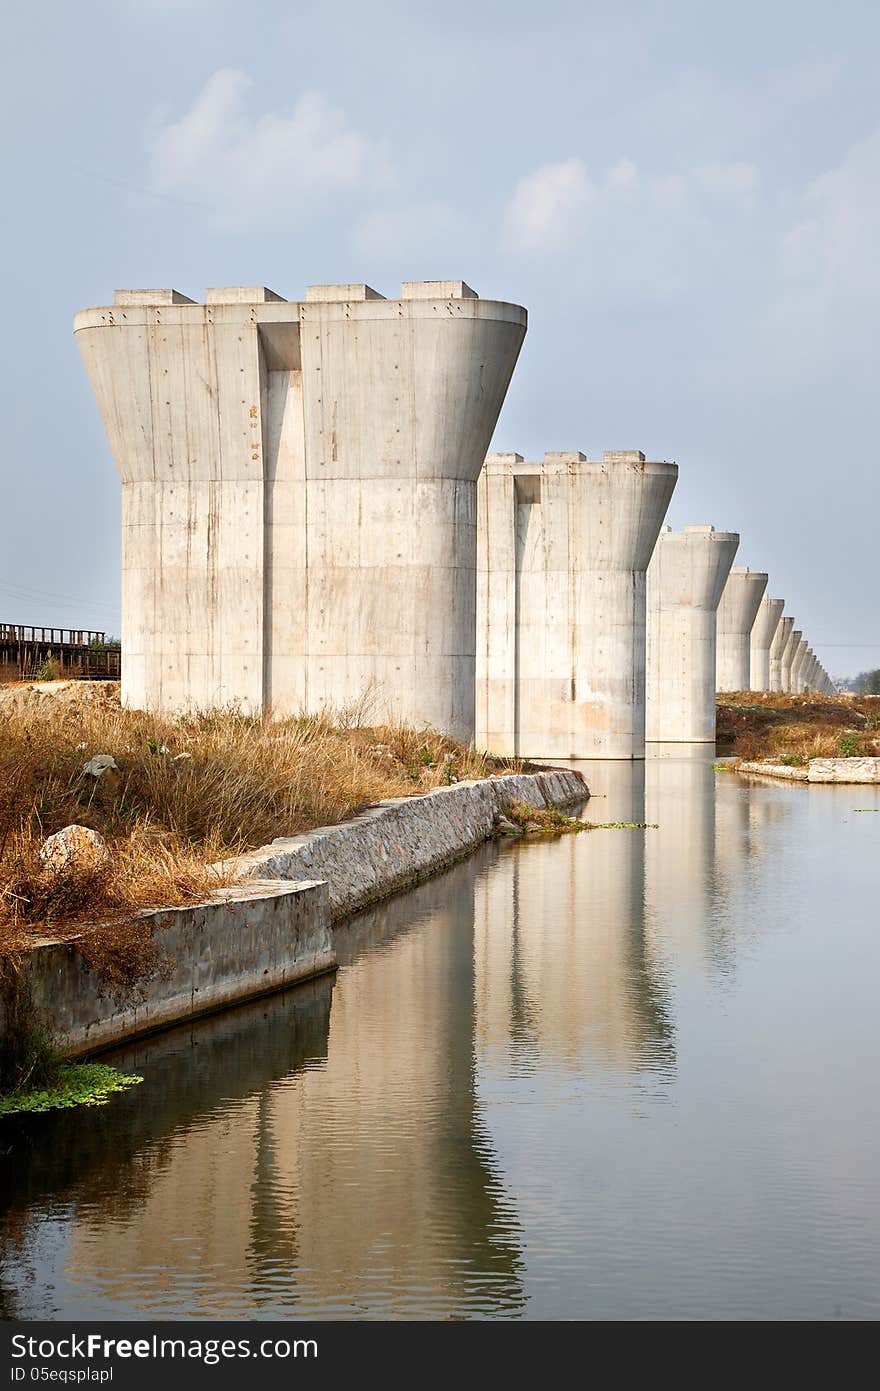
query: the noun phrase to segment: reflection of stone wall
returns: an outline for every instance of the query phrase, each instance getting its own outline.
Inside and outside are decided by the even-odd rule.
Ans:
[[[474,1107],[473,882],[480,856],[339,931],[340,958],[347,961],[346,937],[376,944],[345,969],[335,984],[326,1061],[256,1085],[251,1095],[226,1101],[223,1075],[215,1076],[216,1100],[162,1141],[161,1154],[149,1144],[138,1148],[134,1163],[145,1166],[150,1176],[138,1206],[113,1220],[114,1199],[77,1212],[68,1263],[72,1275],[127,1303],[154,1302],[182,1281],[199,1312],[224,1315],[313,1308],[356,1312],[362,1299],[394,1316],[409,1307],[413,1290],[430,1291],[439,1304],[515,1310],[521,1301],[516,1223],[506,1209]],[[210,1071],[210,1054],[199,1052],[188,1063]]]
[[[88,1124],[72,1127],[67,1113],[43,1116],[38,1144],[14,1146],[0,1172],[1,1247],[8,1263],[3,1276],[12,1281],[9,1297],[21,1317],[43,1315],[49,1305],[35,1268],[26,1289],[19,1281],[29,1250],[38,1249],[29,1211],[69,1210],[67,1269],[72,1282],[134,1304],[168,1298],[195,1249],[208,1270],[216,1257],[214,1282],[218,1291],[226,1288],[224,1265],[239,1271],[249,1225],[249,1191],[255,1177],[261,1098],[278,1081],[325,1058],[333,977],[326,976],[288,992],[203,1020],[195,1031],[179,1029],[115,1053],[111,1061],[124,1070],[142,1071],[147,1081],[89,1114]]]

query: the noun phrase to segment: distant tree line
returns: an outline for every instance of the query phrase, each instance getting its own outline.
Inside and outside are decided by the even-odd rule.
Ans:
[[[880,695],[880,668],[861,673],[844,683],[844,688],[863,694]]]

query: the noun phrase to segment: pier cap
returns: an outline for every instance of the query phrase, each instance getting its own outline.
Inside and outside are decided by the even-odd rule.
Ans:
[[[168,288],[146,289],[117,289],[114,293],[114,306],[144,306],[153,307],[180,304],[193,304],[197,302],[174,289]]]
[[[461,280],[444,281],[405,282],[401,283],[401,299],[446,299],[479,298],[478,293]]]
[[[385,300],[384,296],[366,284],[360,283],[345,283],[339,284],[309,285],[306,289],[306,303],[323,302],[337,303],[342,302],[376,300]]]
[[[205,304],[212,305],[249,304],[275,302],[285,302],[284,297],[264,286],[262,287],[208,287],[205,292]]]

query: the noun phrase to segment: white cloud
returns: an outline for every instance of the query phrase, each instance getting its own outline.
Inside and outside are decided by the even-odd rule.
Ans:
[[[561,162],[544,165],[519,180],[505,211],[504,244],[506,249],[520,254],[545,254],[567,250],[580,237],[585,219],[599,199],[599,192],[588,176],[585,166],[580,159],[572,158]]]
[[[302,93],[290,113],[251,114],[245,101],[254,81],[241,71],[223,68],[211,75],[185,117],[157,129],[151,143],[151,172],[155,188],[166,193],[192,194],[216,207],[229,220],[239,224],[260,220],[267,212],[347,190],[387,186],[392,177],[384,147],[349,126],[344,112],[330,106],[319,92]]]
[[[736,200],[749,197],[757,191],[759,182],[758,170],[754,164],[742,161],[704,166],[695,172],[696,184],[707,192]]]
[[[447,205],[438,203],[376,210],[361,221],[354,233],[354,242],[357,250],[368,256],[399,256],[412,248],[432,242],[449,229],[452,222],[452,213]]]
[[[639,206],[643,216],[652,207],[665,211],[703,208],[707,204],[749,206],[759,191],[759,174],[756,165],[741,161],[697,167],[681,173],[656,172],[644,181],[634,161],[623,157],[598,180],[591,178],[582,160],[573,158],[561,162],[546,164],[519,180],[505,210],[503,245],[507,251],[527,255],[553,254],[570,250],[580,240],[589,224],[599,214]]]
[[[623,158],[609,171],[606,181],[606,189],[609,195],[633,196],[638,192],[640,184],[639,173],[636,165],[629,159]]]
[[[877,318],[880,311],[880,262],[876,253],[880,238],[880,129],[851,148],[837,168],[818,176],[802,194],[798,216],[782,240],[778,264],[776,288],[763,317],[762,328],[769,358],[789,375],[828,374],[832,369],[856,374],[872,371]]]

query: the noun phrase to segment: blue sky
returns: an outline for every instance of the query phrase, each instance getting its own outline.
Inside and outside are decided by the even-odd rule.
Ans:
[[[364,281],[392,296],[403,279],[464,278],[481,294],[526,304],[531,326],[494,444],[538,457],[546,450],[632,448],[679,461],[681,475],[669,520],[741,531],[740,563],[770,571],[770,593],[782,596],[832,673],[879,665],[877,327],[880,311],[880,7],[869,3],[597,3],[295,4],[199,0],[88,0],[80,5],[4,0],[2,68],[5,296],[9,327],[3,385],[8,432],[3,467],[0,620],[119,628],[119,485],[70,329],[77,308],[110,302],[116,286],[171,285],[199,300],[208,284],[264,284],[293,299],[310,283]]]

